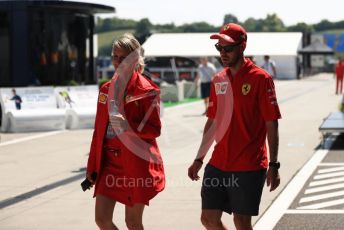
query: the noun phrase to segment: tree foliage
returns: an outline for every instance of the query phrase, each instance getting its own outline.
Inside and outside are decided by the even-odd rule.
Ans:
[[[189,24],[184,24],[180,26],[181,33],[182,32],[186,32],[184,33],[191,32],[191,33],[198,32],[213,32],[218,31],[218,27],[215,27],[205,22],[197,22]]]
[[[103,19],[98,17],[97,19],[97,23],[95,31],[97,32],[95,33],[99,33],[117,30],[131,29],[135,29],[137,23],[135,20],[129,19],[120,19],[116,17],[111,18],[107,18]]]
[[[151,30],[153,25],[151,23],[148,18],[143,18],[145,19],[141,19],[136,25],[135,30],[135,37],[138,38],[139,42],[142,43],[144,42],[147,37],[151,35]]]
[[[251,17],[246,20],[245,20],[243,24],[247,31],[252,32],[282,32],[287,30],[283,22],[276,14],[272,14],[270,15],[268,14],[265,19],[255,19]]]
[[[262,25],[262,31],[267,32],[281,32],[286,31],[286,29],[283,22],[276,14],[272,14],[270,15],[268,14],[266,18],[263,20]]]
[[[231,14],[226,14],[224,17],[223,25],[229,23],[239,23],[239,21],[237,17],[235,15]]]
[[[301,22],[289,27],[286,29],[290,32],[298,32],[309,33],[314,32],[314,27],[311,25],[309,25],[303,22]]]
[[[118,30],[123,30],[128,29],[135,30],[135,36],[143,39],[153,32],[172,32],[176,33],[181,32],[211,32],[218,31],[219,27],[210,24],[206,22],[199,22],[189,23],[177,26],[174,23],[160,24],[153,25],[147,17],[138,21],[127,19],[121,19],[116,17],[103,19],[98,18],[96,28],[96,33]],[[279,18],[277,14],[268,14],[265,19],[260,18],[256,19],[251,17],[242,22],[241,23],[235,15],[229,13],[224,16],[223,24],[234,22],[243,25],[248,32],[282,32],[286,31],[299,32],[313,32],[331,30],[340,29],[344,29],[344,21],[335,22],[331,22],[325,19],[316,24],[307,24],[303,22],[298,23],[289,27],[284,25],[283,21]]]

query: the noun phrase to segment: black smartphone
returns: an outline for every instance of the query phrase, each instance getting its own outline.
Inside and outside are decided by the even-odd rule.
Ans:
[[[90,181],[86,178],[81,184],[82,190],[85,191],[86,191],[88,188],[89,190],[92,185],[91,181]],[[91,175],[92,180],[95,181],[97,176],[97,173],[95,172],[94,171]]]

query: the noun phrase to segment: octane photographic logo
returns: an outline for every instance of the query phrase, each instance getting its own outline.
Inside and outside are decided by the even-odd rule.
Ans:
[[[225,134],[230,124],[233,111],[233,94],[230,82],[224,71],[223,70],[222,75],[217,76],[215,84],[220,83],[222,87],[220,95],[217,95],[217,104],[215,114],[215,121],[204,135],[204,139],[207,143],[202,146],[201,156],[202,155],[206,154],[211,146],[211,143],[215,140],[220,141]],[[127,85],[130,80],[133,73],[138,65],[140,56],[138,49],[129,54],[121,63],[117,69],[111,81],[107,98],[109,115],[110,117],[119,113],[125,118],[124,108],[126,91]],[[126,132],[123,133],[124,130],[114,130],[117,135],[117,137],[126,147],[129,150],[137,156],[147,161],[158,164],[162,164],[162,158],[150,151],[151,145],[140,138],[136,133],[141,131],[146,124],[155,107],[159,107],[160,99],[159,95],[152,95],[151,92],[144,95],[137,96],[138,104],[141,99],[148,97],[154,97],[150,106],[137,129],[139,130],[133,130],[129,124],[126,128]],[[186,92],[186,95],[191,95],[192,92]],[[199,133],[199,126],[195,132]],[[173,143],[167,141],[172,147]],[[186,158],[185,163],[190,162]],[[190,90],[194,90],[196,89],[191,87]],[[209,104],[210,107],[215,105]],[[194,149],[195,153],[198,149]]]

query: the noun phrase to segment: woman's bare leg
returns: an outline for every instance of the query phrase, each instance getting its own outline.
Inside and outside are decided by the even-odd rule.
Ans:
[[[96,223],[101,230],[118,230],[118,229],[115,225],[112,220],[113,218],[114,206],[115,208],[116,201],[110,199],[106,197],[101,195],[97,195],[96,197],[95,214],[95,219]]]
[[[144,208],[145,205],[143,204],[136,204],[132,207],[128,206],[125,207],[125,218],[126,224],[129,230],[143,230],[143,222],[142,220]]]

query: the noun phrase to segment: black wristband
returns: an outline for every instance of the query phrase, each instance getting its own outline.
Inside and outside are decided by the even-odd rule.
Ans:
[[[269,162],[269,167],[274,168],[278,170],[280,167],[280,162],[276,161],[274,162]]]
[[[194,161],[198,162],[202,164],[203,164],[203,161],[200,159],[195,159]]]

